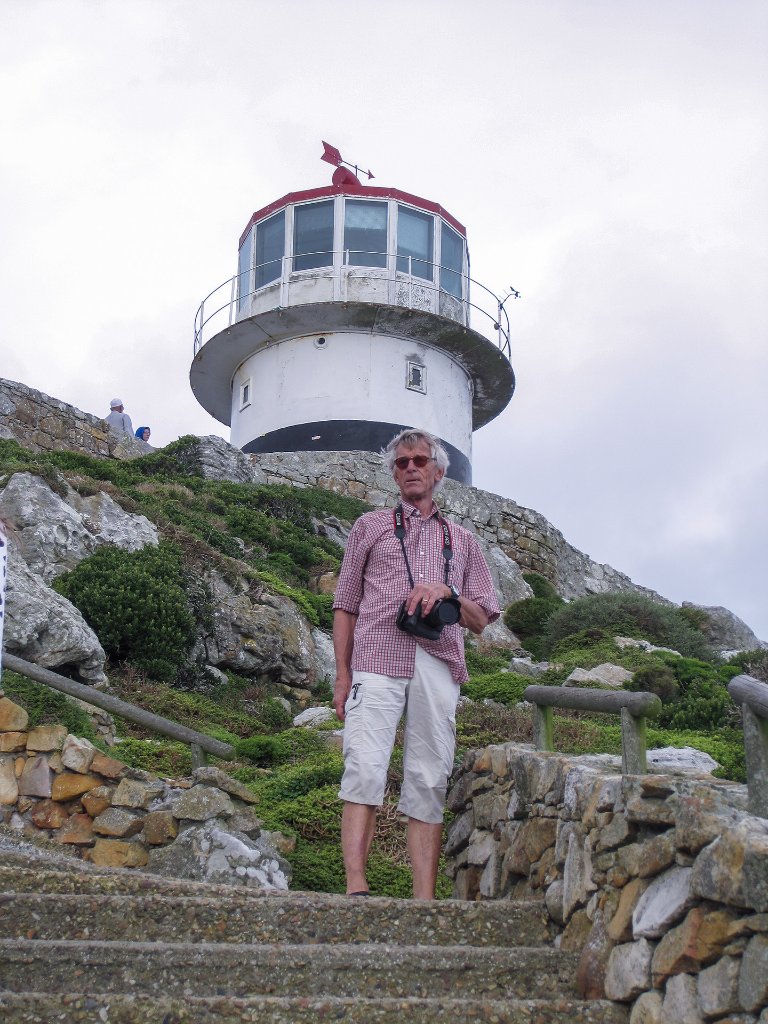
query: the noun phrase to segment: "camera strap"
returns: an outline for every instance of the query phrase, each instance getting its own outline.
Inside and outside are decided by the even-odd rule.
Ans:
[[[409,582],[412,590],[415,585],[407,555],[404,541],[406,534],[403,508],[401,503],[393,510],[394,532],[400,542],[407,570]],[[443,542],[442,553],[444,561],[444,583],[448,585],[450,563],[453,555],[451,534],[449,524],[438,512],[436,517],[441,527],[443,535]]]

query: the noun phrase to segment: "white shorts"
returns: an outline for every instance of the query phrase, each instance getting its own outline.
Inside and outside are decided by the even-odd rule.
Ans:
[[[398,810],[406,816],[430,823],[442,823],[448,779],[452,772],[455,747],[455,712],[460,690],[446,663],[426,652],[417,644],[413,679],[354,671],[351,691],[345,705],[344,743],[343,747],[345,766],[339,796],[343,801],[379,807],[383,802],[388,767],[399,722],[405,710],[404,777]]]

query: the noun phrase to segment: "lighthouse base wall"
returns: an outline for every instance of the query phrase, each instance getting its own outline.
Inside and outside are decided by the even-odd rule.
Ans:
[[[415,424],[400,424],[388,422],[373,422],[366,420],[329,420],[295,425],[272,431],[251,441],[242,447],[244,452],[257,454],[284,452],[347,451],[380,452],[399,431]],[[470,485],[472,472],[470,461],[465,454],[445,440],[441,439],[448,453],[450,461],[447,477],[461,483]]]

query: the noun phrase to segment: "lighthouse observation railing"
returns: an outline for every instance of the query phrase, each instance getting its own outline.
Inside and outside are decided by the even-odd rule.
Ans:
[[[194,355],[212,337],[238,321],[270,310],[320,301],[385,303],[440,315],[483,334],[495,343],[507,359],[511,359],[509,318],[502,298],[480,282],[451,268],[419,258],[390,253],[353,251],[346,250],[285,256],[234,275],[212,290],[201,303],[196,313],[194,328]],[[328,264],[298,271],[293,268],[295,260],[307,261],[314,258]],[[256,289],[250,287],[252,281],[268,275],[273,278]]]

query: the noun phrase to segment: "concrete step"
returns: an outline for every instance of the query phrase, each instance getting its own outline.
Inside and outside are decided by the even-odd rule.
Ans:
[[[7,1024],[80,1024],[105,1021],[111,1024],[280,1024],[316,1024],[321,1021],[342,1021],[347,1024],[481,1024],[627,1024],[627,1010],[603,1001],[584,1003],[566,999],[536,1000],[425,999],[299,998],[260,997],[241,999],[186,997],[180,1000],[129,995],[92,996],[79,994],[51,995],[36,993],[0,993],[0,1018]]]
[[[366,999],[397,998],[542,999],[572,996],[577,956],[548,948],[444,947],[338,943],[334,945],[232,944],[63,941],[0,939],[0,989],[18,993],[40,991],[67,993],[76,987],[86,992],[164,994],[171,996],[229,997],[284,996],[361,998]]]
[[[65,940],[265,944],[374,943],[434,946],[456,945],[480,947],[532,947],[545,945],[549,937],[545,915],[539,904],[505,902],[419,901],[384,898],[358,898],[312,893],[262,894],[226,887],[226,891],[210,896],[167,894],[58,893],[10,892],[0,893],[0,937],[51,940]]]

